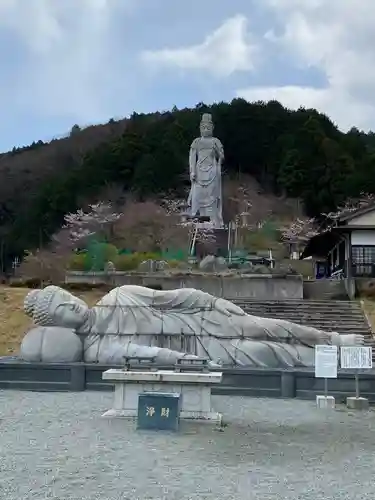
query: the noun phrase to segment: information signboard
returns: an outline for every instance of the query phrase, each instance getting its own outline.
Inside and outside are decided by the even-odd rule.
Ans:
[[[340,364],[341,368],[346,369],[372,369],[373,364],[372,361],[372,348],[369,346],[346,346],[340,348]]]
[[[338,352],[337,346],[331,345],[315,345],[315,378],[322,378],[326,379],[331,378],[337,378]]]

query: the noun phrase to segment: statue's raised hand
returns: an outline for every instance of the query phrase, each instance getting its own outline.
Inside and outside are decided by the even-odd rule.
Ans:
[[[231,317],[232,315],[243,316],[245,315],[245,312],[239,307],[233,303],[227,300],[221,298],[217,298],[215,302],[215,310],[228,317]]]

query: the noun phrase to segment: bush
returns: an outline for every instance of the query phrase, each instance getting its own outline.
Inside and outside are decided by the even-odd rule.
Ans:
[[[131,254],[122,254],[117,256],[114,260],[114,264],[117,271],[130,271],[137,270],[139,266],[143,261],[148,260],[160,260],[160,255],[153,253],[135,253]]]
[[[11,279],[9,283],[10,287],[19,288],[26,288],[37,289],[48,285],[52,283],[48,282],[46,283],[37,278],[14,278],[16,279]]]
[[[89,255],[85,252],[86,253],[74,254],[72,255],[68,263],[68,269],[74,271],[86,271],[86,272],[90,271],[91,267],[91,260],[92,260]]]
[[[99,249],[102,253],[102,260],[103,258],[106,264],[109,260],[110,261],[114,262],[118,255],[118,250],[116,246],[112,244],[108,243],[99,243],[97,244]]]
[[[108,285],[103,283],[60,283],[58,285],[67,290],[73,292],[81,292],[98,291],[103,292],[103,294],[107,293],[114,288],[112,285]]]
[[[97,271],[103,271],[108,261],[115,262],[118,256],[118,250],[116,246],[106,243],[95,243],[90,249],[80,253],[74,253],[70,258],[67,268],[73,271],[80,271],[89,272],[94,269]],[[96,261],[96,255],[99,258],[99,262]],[[98,266],[94,265],[98,263]]]
[[[116,271],[122,271],[124,272],[137,270],[139,266],[143,261],[150,260],[161,260],[161,255],[154,253],[139,252],[131,254],[117,254],[117,248],[112,245],[108,245],[108,252],[106,257],[112,256],[106,260],[106,262],[110,261],[114,264]],[[86,252],[85,253],[73,254],[70,259],[68,266],[68,269],[72,271],[77,271],[90,272],[92,269],[92,256]],[[180,261],[173,260],[168,261],[168,263],[171,268],[177,268],[181,265]]]
[[[41,282],[45,283],[61,281],[64,277],[65,271],[69,257],[69,253],[54,251],[47,249],[43,249],[41,250],[37,250],[33,253],[28,253],[15,271],[15,277],[19,278],[22,280],[29,279],[33,279],[37,282],[41,283]]]
[[[114,263],[116,271],[129,271],[134,270],[138,267],[139,263],[138,259],[134,255],[130,254],[131,255],[126,255],[122,254],[124,255],[118,255],[114,261],[113,263]]]
[[[167,260],[168,263],[171,269],[172,268],[176,269],[179,268],[181,265],[181,261],[175,260]]]

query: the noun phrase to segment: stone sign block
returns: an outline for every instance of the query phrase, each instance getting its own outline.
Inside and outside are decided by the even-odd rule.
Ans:
[[[138,407],[138,429],[153,430],[170,430],[174,431],[178,430],[179,425],[180,407],[180,403],[181,397],[180,393],[142,392],[144,393],[139,394]]]

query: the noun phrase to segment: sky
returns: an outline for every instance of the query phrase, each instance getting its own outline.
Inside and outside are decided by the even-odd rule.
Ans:
[[[85,126],[127,116],[134,112],[147,112],[194,105],[200,102],[209,103],[241,97],[251,101],[276,99],[289,108],[313,107],[325,113],[344,131],[354,126],[367,131],[375,128],[375,0],[47,0],[0,0],[0,152],[41,139],[47,141],[67,134],[74,124]]]

